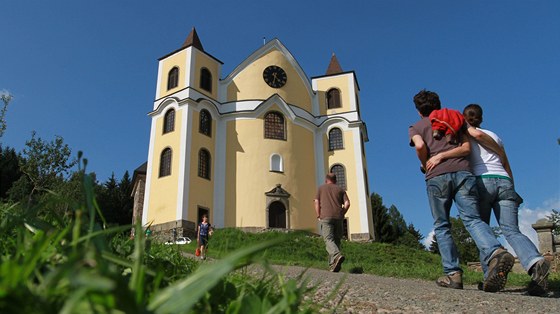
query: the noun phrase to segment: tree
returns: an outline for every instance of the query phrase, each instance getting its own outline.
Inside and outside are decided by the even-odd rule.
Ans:
[[[129,172],[125,170],[125,172],[119,183],[119,192],[120,200],[119,198],[120,211],[118,217],[118,221],[119,225],[124,225],[132,223],[132,219],[134,200],[132,196],[132,191],[133,187],[131,178]]]
[[[382,198],[378,193],[373,193],[370,198],[371,202],[375,236],[375,240],[379,242],[396,244],[397,245],[405,245],[413,248],[424,249],[424,247],[420,242],[423,237],[418,230],[416,230],[412,224],[407,227],[406,221],[395,205],[391,205],[388,210],[383,203]]]
[[[560,235],[560,211],[553,209],[551,214],[546,217],[549,221],[555,224],[555,228],[553,231],[554,235]]]
[[[372,216],[374,227],[375,240],[379,242],[386,242],[390,235],[391,230],[390,229],[388,209],[383,205],[382,197],[376,193],[372,193],[370,198],[372,210]]]
[[[389,217],[389,223],[391,230],[390,243],[397,243],[399,239],[405,235],[408,232],[406,223],[402,215],[399,211],[395,205],[391,205],[388,211]]]
[[[0,144],[0,199],[6,198],[8,190],[12,187],[13,183],[17,181],[20,178],[22,174],[19,168],[19,157],[13,148],[3,148]]]
[[[63,183],[71,168],[77,163],[77,159],[71,159],[71,151],[66,143],[65,145],[62,137],[56,136],[54,140],[49,142],[44,141],[33,132],[31,139],[26,142],[26,146],[23,150],[23,157],[21,161],[20,169],[24,175],[18,181],[15,185],[19,188],[26,186],[30,188],[27,201],[31,202],[32,198],[35,193],[41,193],[48,189],[52,190]]]
[[[122,225],[131,224],[132,222],[133,199],[131,195],[132,189],[132,181],[127,170],[121,179],[118,183],[113,172],[112,176],[103,185],[100,189],[98,196],[98,202],[104,217],[108,224],[115,224]]]
[[[459,217],[455,218],[450,216],[451,228],[451,233],[459,254],[460,261],[464,263],[468,262],[479,261],[479,252],[476,244],[468,232],[462,221]],[[428,251],[439,254],[439,247],[435,236]]]
[[[413,248],[423,250],[425,250],[425,248],[421,241],[424,237],[420,232],[420,231],[416,229],[412,223],[408,225],[408,226],[405,233],[397,240],[397,244],[404,245]]]
[[[6,91],[2,91],[0,97],[3,103],[3,107],[0,111],[0,138],[2,137],[7,127],[5,118],[7,111],[8,106],[11,101],[13,97],[10,93]]]

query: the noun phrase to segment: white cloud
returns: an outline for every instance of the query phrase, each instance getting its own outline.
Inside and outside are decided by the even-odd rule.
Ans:
[[[425,249],[429,249],[430,246],[434,238],[435,234],[434,230],[432,229],[428,234],[422,241],[422,244],[427,248]]]

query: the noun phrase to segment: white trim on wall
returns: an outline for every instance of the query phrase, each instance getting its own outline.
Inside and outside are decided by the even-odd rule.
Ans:
[[[152,117],[151,126],[148,157],[147,167],[146,174],[146,183],[144,195],[144,199],[142,217],[142,225],[148,224],[148,216],[149,206],[148,206],[150,199],[151,185],[153,169],[154,147],[155,137],[156,131],[157,133],[156,127],[156,123],[157,117]]]
[[[226,152],[227,126],[226,121],[217,117],[212,121],[215,121],[216,129],[214,155],[215,153],[214,162],[214,200],[213,223],[217,228],[221,228],[225,227],[225,202],[226,192],[225,188],[226,174]],[[215,175],[219,173],[220,175]]]
[[[369,230],[368,215],[368,208],[367,202],[369,198],[366,194],[367,194],[365,183],[363,163],[361,151],[361,147],[360,128],[353,128],[350,130],[352,133],[354,147],[355,167],[356,172],[355,174],[358,192],[358,198],[360,213],[359,211],[361,233],[371,233],[372,230]]]
[[[189,209],[189,194],[190,168],[192,137],[192,132],[188,132],[192,125],[192,118],[193,114],[191,106],[185,106],[183,112],[183,121],[186,121],[181,128],[180,160],[185,162],[180,162],[179,169],[177,205],[176,214],[176,220],[187,220]]]

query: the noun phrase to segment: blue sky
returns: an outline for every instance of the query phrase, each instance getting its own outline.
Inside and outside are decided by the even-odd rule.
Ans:
[[[152,108],[156,87],[157,59],[180,47],[192,27],[196,28],[206,51],[222,61],[224,77],[262,44],[263,38],[279,38],[295,57],[309,77],[324,75],[332,52],[336,54],[344,70],[355,70],[360,84],[362,117],[367,124],[370,141],[365,145],[371,190],[380,194],[387,206],[396,205],[407,221],[413,223],[425,236],[430,232],[432,223],[423,180],[414,151],[408,145],[407,130],[418,118],[411,99],[422,87],[438,92],[445,106],[461,110],[468,103],[478,103],[484,107],[484,126],[498,133],[505,143],[516,180],[517,191],[526,199],[520,212],[524,228],[554,209],[560,208],[560,148],[558,144],[560,108],[560,2],[554,1],[224,1],[4,1],[1,5],[0,89],[15,95],[7,114],[7,129],[1,144],[21,150],[34,129],[43,140],[61,135],[76,154],[81,149],[89,161],[88,170],[96,172],[100,181],[105,181],[114,172],[119,179],[127,169],[131,172],[147,159],[150,121],[147,114]]]

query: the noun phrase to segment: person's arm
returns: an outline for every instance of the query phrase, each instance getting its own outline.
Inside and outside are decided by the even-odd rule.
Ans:
[[[505,170],[513,181],[513,176],[512,171],[510,167],[509,161],[504,147],[500,146],[491,136],[480,130],[474,127],[470,126],[468,128],[468,134],[472,137],[479,143],[486,148],[497,154]]]
[[[318,199],[315,199],[314,202],[314,207],[316,212],[316,216],[319,220],[320,216],[320,212],[321,214],[320,207],[320,203]]]
[[[416,151],[417,156],[420,161],[423,168],[427,167],[426,166],[426,163],[428,159],[428,153],[427,148],[425,143],[420,135],[417,134],[412,136],[411,141]]]
[[[347,212],[350,206],[350,202],[348,197],[346,193],[344,195],[343,211],[343,215],[345,215]]]
[[[426,164],[426,170],[430,170],[442,162],[450,158],[456,158],[468,156],[470,153],[470,143],[467,136],[463,135],[461,138],[461,144],[458,146],[450,150],[436,154],[429,159]]]
[[[507,172],[513,183],[514,179],[513,174],[508,160],[507,155],[505,151],[505,147],[501,150],[503,151],[503,155],[499,155],[501,161],[505,171]]]

